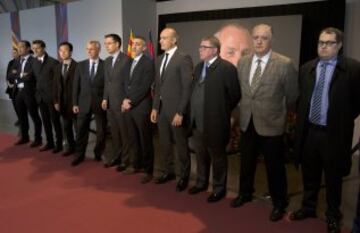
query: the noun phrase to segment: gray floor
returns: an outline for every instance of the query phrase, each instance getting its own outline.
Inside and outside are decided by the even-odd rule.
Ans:
[[[357,193],[359,188],[359,172],[357,167],[359,156],[355,155],[353,158],[353,165],[351,175],[344,178],[343,187],[343,192],[342,209],[344,216],[343,222],[346,227],[351,228],[355,213]],[[290,211],[297,209],[301,205],[302,187],[300,172],[299,173],[291,163],[287,167],[290,201],[290,205],[288,209]],[[0,99],[0,132],[6,132],[16,134],[18,133],[18,129],[14,125],[16,118],[12,107],[10,101],[6,100]],[[236,196],[236,192],[238,185],[239,163],[240,165],[239,155],[230,155],[229,160],[228,187],[229,190],[228,197],[232,197]],[[255,201],[264,202],[268,202],[270,203],[265,194],[267,190],[267,185],[266,181],[265,168],[262,162],[260,160],[259,162],[256,175],[256,192],[255,194],[257,198]],[[320,218],[324,218],[325,201],[324,194],[324,190],[323,188],[320,194],[318,213]],[[87,155],[91,158],[93,155],[92,150],[94,143],[94,135],[91,135]],[[196,163],[194,160],[194,155],[192,155],[192,178],[195,178]],[[157,172],[158,162],[157,155],[155,158],[155,173]],[[157,153],[158,144],[157,137],[154,137],[156,152]],[[109,151],[109,146],[107,146],[107,154]],[[33,125],[31,123],[31,131]]]

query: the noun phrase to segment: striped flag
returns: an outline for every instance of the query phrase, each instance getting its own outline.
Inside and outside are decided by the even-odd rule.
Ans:
[[[132,47],[134,39],[134,34],[132,30],[130,30],[130,34],[128,43],[127,54],[129,57],[134,58],[134,55],[132,51]]]
[[[152,39],[152,34],[150,29],[149,32],[149,39],[147,43],[147,48],[149,55],[149,56],[153,61],[155,57],[154,46]]]
[[[18,42],[21,40],[20,27],[19,15],[18,11],[16,12],[11,12],[10,15],[10,19],[12,35],[12,48],[17,49]]]

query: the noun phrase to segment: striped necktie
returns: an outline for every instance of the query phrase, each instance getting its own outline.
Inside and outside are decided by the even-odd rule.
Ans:
[[[310,119],[308,120],[314,124],[320,124],[321,114],[321,107],[323,91],[325,84],[326,68],[328,64],[328,63],[324,62],[326,63],[321,64],[320,75],[319,73],[319,78],[315,86],[313,93],[313,97],[311,107],[311,112]]]
[[[254,92],[260,81],[262,73],[261,75],[261,64],[262,60],[260,59],[258,59],[257,62],[257,66],[254,73],[250,87],[252,93]]]

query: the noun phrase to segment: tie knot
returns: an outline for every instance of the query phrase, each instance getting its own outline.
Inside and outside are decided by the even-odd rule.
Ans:
[[[260,65],[262,61],[261,59],[257,59],[257,64]]]

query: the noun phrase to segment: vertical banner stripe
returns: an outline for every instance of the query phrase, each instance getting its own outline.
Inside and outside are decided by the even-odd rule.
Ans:
[[[19,13],[18,11],[16,12],[11,12],[10,15],[10,19],[12,35],[12,46],[13,48],[17,48],[17,45],[18,43],[21,39],[20,26]]]
[[[57,41],[57,45],[58,45],[63,42],[68,41],[68,29],[67,10],[67,4],[57,3],[55,5],[56,25]]]

